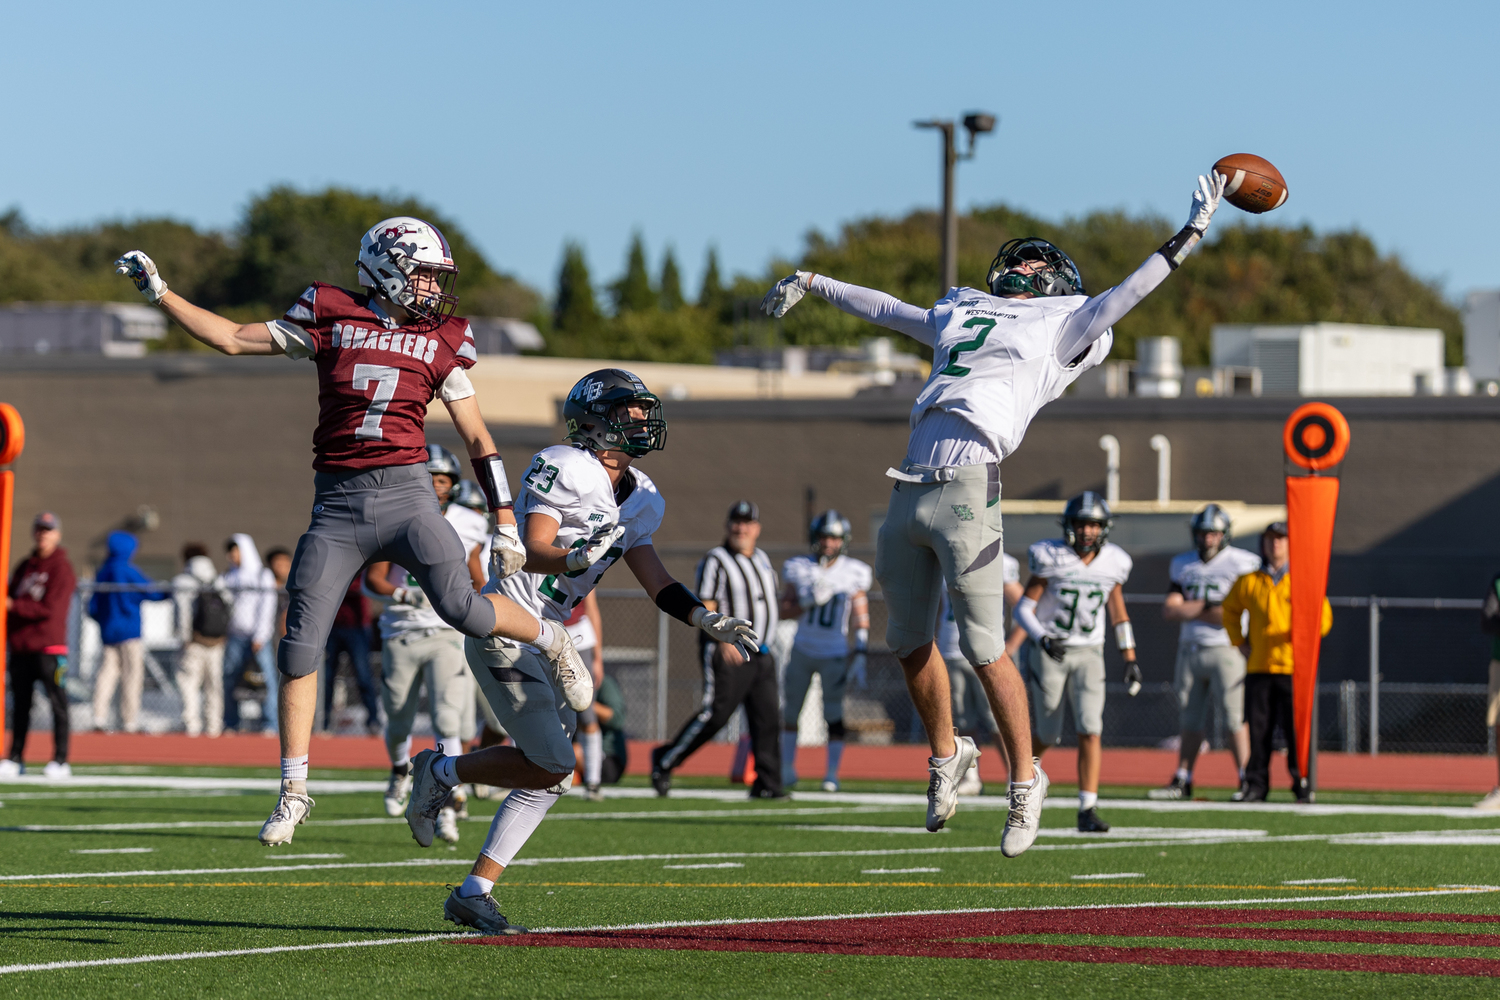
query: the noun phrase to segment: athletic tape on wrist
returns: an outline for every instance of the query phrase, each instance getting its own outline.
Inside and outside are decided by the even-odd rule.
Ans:
[[[1122,651],[1134,649],[1135,645],[1132,626],[1129,621],[1119,622],[1115,627],[1115,633],[1118,649]]]
[[[485,495],[489,507],[492,511],[513,507],[513,502],[503,461],[497,453],[477,458],[471,458],[471,464],[475,472],[478,483]]]
[[[655,602],[659,609],[682,622],[691,625],[691,615],[696,608],[705,607],[699,599],[680,582],[674,581],[656,594]]]
[[[1203,234],[1191,226],[1186,226],[1165,243],[1158,251],[1166,260],[1171,270],[1177,269],[1200,240]]]

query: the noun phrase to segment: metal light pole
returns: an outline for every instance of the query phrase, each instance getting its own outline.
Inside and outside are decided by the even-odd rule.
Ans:
[[[968,150],[960,155],[955,148],[955,122],[947,119],[933,119],[915,122],[914,127],[935,129],[941,132],[943,142],[942,157],[943,194],[941,231],[942,249],[941,273],[943,281],[938,295],[946,295],[949,289],[957,285],[958,228],[954,200],[955,165],[957,161],[970,159],[974,157],[976,135],[994,131],[997,121],[996,116],[985,113],[971,113],[964,116],[962,123],[968,134]]]

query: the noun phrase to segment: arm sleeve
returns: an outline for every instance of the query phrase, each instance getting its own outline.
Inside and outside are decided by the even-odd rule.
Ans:
[[[462,366],[456,364],[442,384],[439,394],[444,403],[449,403],[476,395],[470,380]]]
[[[1017,604],[1013,612],[1013,618],[1027,633],[1033,640],[1039,642],[1048,635],[1047,631],[1041,624],[1035,613],[1037,601],[1028,597],[1023,597]]]
[[[907,335],[929,347],[935,343],[936,329],[933,311],[919,309],[888,294],[815,274],[810,281],[810,290],[846,313]]]
[[[1170,272],[1169,264],[1160,253],[1153,253],[1139,268],[1118,285],[1090,299],[1066,320],[1060,331],[1055,353],[1057,360],[1065,366],[1101,337],[1164,280]]]

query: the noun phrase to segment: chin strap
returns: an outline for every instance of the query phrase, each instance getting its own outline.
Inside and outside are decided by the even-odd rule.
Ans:
[[[475,472],[479,486],[486,496],[487,503],[491,511],[513,508],[513,502],[503,461],[497,453],[471,459],[471,464]]]

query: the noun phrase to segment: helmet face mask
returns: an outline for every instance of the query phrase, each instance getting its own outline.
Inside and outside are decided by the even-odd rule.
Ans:
[[[1029,296],[1044,297],[1082,295],[1086,294],[1079,270],[1071,258],[1051,243],[1036,237],[1011,239],[1000,248],[990,266],[987,282],[992,294],[1002,297]]]
[[[813,554],[823,564],[831,563],[845,552],[852,532],[851,523],[834,508],[822,512],[813,519],[809,526],[809,544]],[[827,551],[830,547],[825,545],[825,540],[837,540],[837,547]]]
[[[404,309],[419,320],[414,326],[425,329],[438,327],[454,314],[459,300],[453,290],[458,271],[446,240],[438,229],[425,221],[409,217],[396,217],[382,221],[368,231],[361,240],[357,263],[360,283]]]
[[[1106,542],[1113,522],[1112,512],[1103,497],[1092,491],[1086,491],[1068,501],[1061,522],[1067,544],[1081,557],[1090,553],[1100,551]],[[1086,525],[1097,525],[1097,534],[1083,530]]]
[[[633,373],[620,369],[603,369],[589,374],[575,384],[564,403],[564,416],[567,427],[567,440],[596,452],[615,451],[637,458],[664,447],[667,429],[662,403]]]

